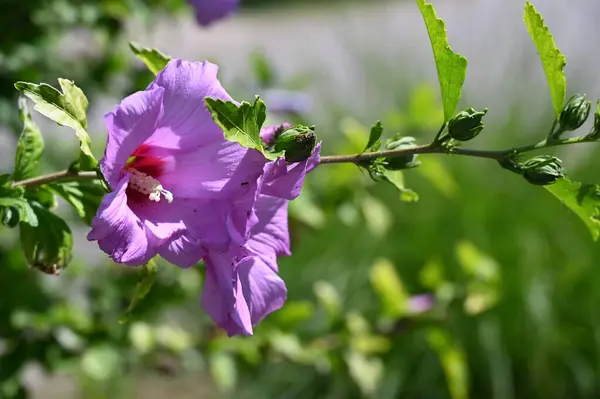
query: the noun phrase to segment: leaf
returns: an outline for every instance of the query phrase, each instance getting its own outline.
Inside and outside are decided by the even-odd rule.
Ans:
[[[152,259],[149,262],[142,266],[142,273],[137,283],[131,300],[125,315],[119,319],[119,323],[126,323],[139,303],[149,292],[155,281],[158,269],[156,260]]]
[[[378,259],[372,266],[370,272],[370,280],[374,289],[378,294],[383,304],[384,314],[391,317],[398,318],[402,317],[406,313],[407,295],[404,289],[401,281],[392,263],[385,259]]]
[[[421,12],[426,25],[432,48],[438,74],[438,79],[440,84],[444,113],[444,121],[449,121],[453,115],[461,95],[462,86],[466,77],[467,59],[463,56],[453,51],[450,47],[448,41],[444,22],[441,18],[437,18],[434,7],[429,3],[424,0],[416,0],[418,6]]]
[[[437,355],[441,363],[452,399],[468,399],[469,378],[465,353],[464,352],[450,334],[443,330],[435,328],[427,332],[427,340],[430,346]]]
[[[367,194],[364,194],[360,199],[360,204],[368,230],[376,237],[383,237],[388,232],[393,220],[393,216],[390,211],[383,202]]]
[[[209,359],[209,365],[210,373],[218,387],[223,392],[232,392],[237,382],[237,369],[236,364],[231,355],[225,352],[218,352],[212,354]]]
[[[459,185],[440,159],[432,157],[428,157],[425,159],[421,159],[421,165],[415,170],[428,180],[440,193],[448,198],[455,197],[459,190]]]
[[[32,119],[27,107],[26,99],[23,97],[19,97],[19,112],[21,121],[23,124],[23,130],[18,141],[16,154],[15,165],[13,176],[13,180],[22,180],[30,178],[34,176],[40,158],[44,149],[44,141],[38,127]]]
[[[100,344],[87,349],[81,358],[81,369],[85,375],[95,381],[107,381],[112,379],[121,372],[123,364],[123,358],[115,346],[104,344]]]
[[[370,131],[369,138],[368,142],[364,150],[362,151],[363,153],[371,149],[379,140],[383,132],[383,128],[381,122],[377,121],[372,127]]]
[[[91,220],[96,214],[101,201],[106,192],[102,184],[97,181],[75,181],[71,182],[50,184],[49,188],[74,207],[79,216],[87,225],[91,225]]]
[[[60,125],[73,128],[80,142],[80,148],[81,152],[79,160],[79,168],[82,170],[91,170],[96,167],[97,162],[92,153],[90,146],[91,141],[87,131],[87,121],[86,112],[88,105],[88,101],[83,92],[71,81],[58,78],[63,93],[48,84],[42,83],[39,85],[27,82],[19,82],[15,83],[15,88],[34,101],[36,110],[53,121]]]
[[[419,197],[417,193],[412,190],[405,187],[404,182],[404,176],[402,171],[398,170],[394,171],[386,170],[383,173],[382,177],[388,182],[398,189],[400,193],[400,197],[401,201],[406,202],[414,202],[418,201]]]
[[[564,177],[551,184],[543,187],[558,198],[561,202],[575,213],[585,224],[588,228],[595,242],[600,236],[600,186],[593,184],[588,184],[570,181]]]
[[[274,85],[275,79],[275,72],[272,67],[269,61],[263,53],[258,51],[253,51],[250,55],[251,68],[257,80],[260,87],[266,88]]]
[[[27,262],[33,267],[38,269],[43,272],[49,274],[58,275],[63,269],[67,267],[72,257],[72,252],[73,242],[71,230],[63,219],[35,202],[30,205],[39,221],[38,225],[34,227],[21,222],[20,229],[21,245]]]
[[[29,203],[24,197],[24,191],[22,187],[13,187],[9,174],[5,174],[0,176],[0,215],[2,219],[2,224],[11,227],[15,227],[21,222],[28,224],[34,227],[38,225],[38,219],[35,213]]]
[[[257,96],[253,104],[243,101],[239,106],[232,102],[206,97],[205,101],[214,121],[220,126],[224,133],[226,140],[238,143],[244,147],[261,151],[268,159],[273,160],[280,155],[271,153],[265,151],[260,138],[260,130],[266,118],[266,106],[262,100]]]
[[[345,356],[345,360],[347,364],[350,376],[358,386],[364,397],[376,397],[377,390],[382,379],[383,379],[385,368],[383,361],[379,358],[375,357],[369,357],[355,350],[350,350]]]
[[[566,58],[557,48],[552,35],[545,24],[541,15],[530,2],[526,2],[524,15],[524,19],[526,26],[540,57],[550,91],[554,110],[557,118],[559,117],[565,101],[566,95],[566,79],[563,70],[566,64]]]
[[[171,59],[171,57],[164,54],[155,48],[151,49],[142,46],[134,42],[130,42],[129,46],[131,50],[139,59],[143,61],[150,71],[155,75],[159,72],[164,69],[167,64]]]
[[[327,314],[330,323],[332,323],[339,318],[342,312],[342,301],[338,292],[334,286],[325,281],[316,281],[313,286],[313,290],[319,303],[324,309]]]

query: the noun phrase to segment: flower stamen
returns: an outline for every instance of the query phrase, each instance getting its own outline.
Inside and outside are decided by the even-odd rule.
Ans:
[[[156,179],[134,168],[129,168],[128,170],[131,175],[129,183],[129,187],[143,194],[147,195],[150,200],[155,202],[159,202],[162,195],[168,203],[172,203],[173,199],[173,194],[169,191],[164,189],[160,182]]]

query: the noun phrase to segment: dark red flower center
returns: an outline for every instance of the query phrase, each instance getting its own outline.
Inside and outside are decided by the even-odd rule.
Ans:
[[[158,181],[164,170],[165,161],[159,157],[151,155],[151,148],[145,144],[141,144],[132,154],[123,170],[124,173],[129,172],[131,176],[130,182],[126,192],[128,200],[138,203],[150,200],[159,201],[162,188]]]

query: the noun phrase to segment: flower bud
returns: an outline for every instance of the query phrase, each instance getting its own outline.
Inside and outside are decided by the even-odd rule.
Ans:
[[[484,109],[481,111],[477,111],[472,108],[460,112],[451,119],[448,124],[448,133],[451,138],[461,141],[467,141],[472,139],[478,135],[483,130],[484,126],[482,122],[483,117],[485,116],[488,110]]]
[[[600,138],[600,99],[599,99],[596,104],[595,112],[594,117],[594,124],[592,129],[588,135],[586,136],[590,139],[596,140],[596,139]]]
[[[384,167],[389,170],[398,170],[416,167],[421,163],[417,159],[417,154],[411,154],[402,156],[388,157],[384,158],[385,163]],[[416,147],[416,143],[414,137],[401,137],[387,143],[384,150],[396,150]]]
[[[275,152],[285,151],[285,157],[287,162],[300,162],[308,159],[311,155],[316,144],[317,138],[314,132],[314,127],[309,127],[300,125],[296,125],[286,130],[277,136],[273,148]]]
[[[556,157],[544,155],[545,156],[538,156],[531,159],[522,164],[522,170],[523,176],[529,183],[542,186],[551,184],[564,176],[560,159],[556,158]]]
[[[576,94],[569,99],[563,109],[559,117],[559,131],[572,131],[581,127],[588,117],[591,109],[591,102],[586,99],[585,95]]]

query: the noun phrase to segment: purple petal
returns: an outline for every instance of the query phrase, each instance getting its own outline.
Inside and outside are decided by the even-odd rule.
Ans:
[[[108,140],[104,156],[100,163],[101,170],[108,183],[114,188],[119,180],[122,170],[131,154],[154,132],[156,123],[162,112],[162,104],[164,89],[158,87],[153,89],[135,93],[125,98],[113,111],[105,116],[105,121],[108,131]]]
[[[285,130],[292,126],[288,123],[282,123],[284,124],[277,125],[265,126],[261,129],[260,133],[260,137],[263,143],[267,146],[271,146],[275,144],[276,135],[277,131],[281,129]]]
[[[266,165],[264,171],[264,177],[263,184],[261,188],[261,193],[263,194],[291,200],[297,197],[300,193],[306,174],[317,166],[319,162],[321,143],[318,143],[315,148],[310,158],[305,161],[292,164],[286,164],[283,159],[279,159]]]
[[[142,265],[149,261],[155,254],[151,249],[151,244],[146,234],[143,223],[128,206],[126,192],[129,176],[128,174],[118,182],[114,191],[104,196],[97,214],[92,221],[92,229],[87,237],[90,241],[97,240],[101,249],[108,254],[114,261],[134,266]]]
[[[408,303],[408,309],[411,314],[418,314],[423,313],[429,310],[433,307],[434,303],[434,297],[430,294],[419,294],[421,295],[416,295],[409,298]]]
[[[261,195],[256,202],[256,213],[258,218],[258,222],[252,229],[252,233],[248,242],[248,247],[255,253],[271,268],[275,271],[278,271],[277,262],[277,257],[291,255],[290,248],[290,240],[288,228],[288,216],[287,209],[288,201],[284,199],[269,196]]]
[[[223,18],[233,12],[238,7],[239,0],[188,0],[189,2],[195,9],[196,18],[199,24],[203,26],[209,26],[214,22]]]
[[[302,114],[307,112],[310,106],[310,97],[304,93],[296,92],[288,90],[276,89],[267,90],[264,96],[265,101],[269,106],[269,111],[275,113],[285,113]]]
[[[201,146],[216,142],[224,142],[223,133],[213,120],[205,104],[204,97],[211,97],[228,101],[232,100],[220,83],[217,77],[218,67],[210,62],[191,62],[179,59],[175,59],[170,61],[148,88],[160,87],[164,89],[163,105],[164,112],[154,133],[146,143],[153,146],[190,152]]]

